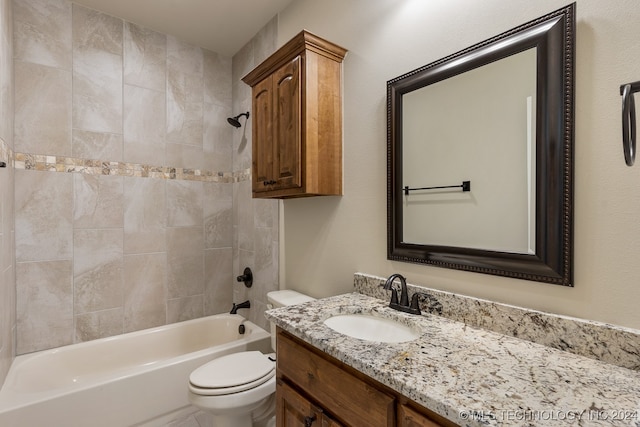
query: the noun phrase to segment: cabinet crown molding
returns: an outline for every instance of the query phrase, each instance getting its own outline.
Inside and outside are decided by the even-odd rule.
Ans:
[[[249,86],[253,86],[275,71],[295,56],[301,54],[306,50],[312,51],[320,55],[324,56],[337,62],[342,62],[347,53],[346,49],[340,46],[322,38],[306,30],[303,30],[294,37],[258,66],[241,79]]]

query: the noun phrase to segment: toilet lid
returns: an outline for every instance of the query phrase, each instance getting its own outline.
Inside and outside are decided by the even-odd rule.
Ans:
[[[252,388],[265,382],[275,375],[275,362],[271,361],[266,355],[258,351],[248,351],[226,355],[211,361],[193,371],[190,376],[190,383],[197,388],[214,390],[218,390],[225,393],[243,391]]]

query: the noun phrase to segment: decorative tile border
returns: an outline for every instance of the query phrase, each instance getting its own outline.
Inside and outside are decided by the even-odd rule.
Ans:
[[[408,284],[409,293],[420,292],[420,308],[423,314],[441,316],[475,327],[503,334],[633,370],[640,371],[640,331],[600,322],[552,314],[524,308]],[[354,279],[355,292],[388,301],[391,293],[382,289],[385,278],[355,272]]]
[[[78,173],[93,175],[105,175],[162,179],[230,183],[245,181],[250,179],[251,170],[247,169],[235,172],[224,172],[166,166],[160,166],[123,162],[88,159],[60,156],[20,153],[11,153],[6,157],[13,160],[15,169],[57,172]]]

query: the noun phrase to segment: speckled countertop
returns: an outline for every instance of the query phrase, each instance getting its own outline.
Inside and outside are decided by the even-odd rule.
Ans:
[[[356,293],[350,293],[297,305],[267,311],[265,316],[286,331],[459,425],[466,426],[500,425],[541,426],[575,425],[580,426],[609,426],[613,425],[640,426],[640,372],[494,332],[472,327],[460,322],[436,315],[414,316],[390,309],[383,300]],[[338,333],[323,324],[324,320],[336,314],[362,313],[394,319],[410,326],[421,335],[417,340],[392,344],[359,340]]]

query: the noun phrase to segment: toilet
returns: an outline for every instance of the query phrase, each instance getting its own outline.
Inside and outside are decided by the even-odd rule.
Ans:
[[[227,355],[217,358],[194,370],[189,377],[189,401],[195,406],[213,415],[213,427],[269,427],[274,425],[275,406],[276,372],[275,353],[265,354],[258,351],[246,351]],[[275,308],[294,305],[315,299],[292,290],[271,291],[267,295],[270,308]],[[272,347],[275,351],[275,325],[271,323],[271,337]]]

